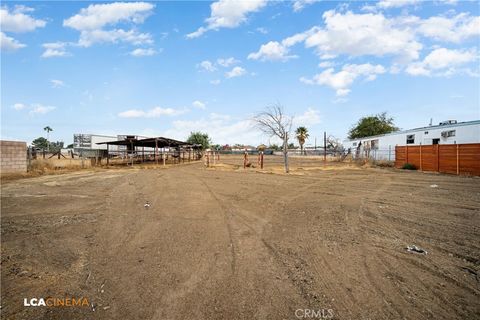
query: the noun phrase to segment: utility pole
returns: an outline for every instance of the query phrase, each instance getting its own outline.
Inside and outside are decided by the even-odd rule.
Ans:
[[[327,149],[326,140],[327,142],[326,135],[326,131],[324,131],[324,162],[326,165],[326,153]]]

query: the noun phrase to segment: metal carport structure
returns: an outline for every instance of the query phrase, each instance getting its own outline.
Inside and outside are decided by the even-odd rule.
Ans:
[[[158,137],[138,139],[137,136],[126,136],[124,140],[101,142],[96,144],[107,144],[107,165],[109,164],[110,154],[109,146],[113,145],[120,146],[125,146],[124,152],[126,156],[130,155],[132,159],[132,166],[134,161],[135,155],[140,151],[142,155],[142,162],[145,162],[145,154],[150,155],[153,153],[155,163],[158,163],[159,156],[161,156],[164,166],[170,154],[175,159],[179,158],[179,161],[185,161],[185,154],[188,150],[188,161],[192,161],[192,155],[194,160],[198,160],[200,157],[201,146],[199,145],[164,137]],[[167,147],[169,151],[165,151]],[[142,148],[141,151],[137,148]],[[145,152],[145,147],[148,150]],[[162,149],[161,153],[158,152]]]

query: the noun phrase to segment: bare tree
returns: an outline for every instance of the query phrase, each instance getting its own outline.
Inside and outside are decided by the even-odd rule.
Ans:
[[[288,143],[289,135],[291,130],[292,122],[293,118],[285,114],[283,108],[280,104],[277,104],[272,106],[267,107],[266,110],[256,115],[253,119],[256,124],[257,128],[266,134],[268,134],[270,137],[275,136],[282,140],[282,149],[284,157],[284,162],[285,172],[288,173],[289,172],[288,149]]]
[[[327,139],[327,148],[328,148],[335,152],[342,151],[343,146],[340,140],[341,139],[339,139],[332,135],[330,135]]]

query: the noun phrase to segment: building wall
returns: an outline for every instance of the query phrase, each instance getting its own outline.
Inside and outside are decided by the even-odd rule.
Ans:
[[[22,173],[27,172],[27,149],[26,142],[8,141],[0,140],[0,157],[1,165],[0,169],[1,173]]]
[[[350,148],[353,155],[356,156],[355,152],[359,143],[362,142],[361,154],[365,155],[364,147],[370,147],[369,157],[375,157],[376,160],[395,160],[394,155],[395,146],[433,145],[434,139],[438,139],[438,144],[453,144],[480,143],[480,121],[470,121],[472,122],[427,127],[402,131],[390,134],[344,141],[344,146],[347,150]],[[446,137],[442,136],[442,132],[447,132],[450,131],[455,131],[455,135]],[[407,144],[407,136],[414,135],[414,142]],[[371,145],[374,140],[375,148]]]

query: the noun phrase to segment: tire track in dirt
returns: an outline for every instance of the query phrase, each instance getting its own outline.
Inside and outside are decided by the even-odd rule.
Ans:
[[[318,306],[320,301],[318,297],[311,294],[309,289],[305,285],[304,281],[299,280],[297,275],[292,270],[292,266],[287,263],[282,253],[271,244],[267,242],[267,240],[262,237],[261,231],[258,230],[268,223],[265,219],[259,217],[254,214],[247,216],[243,214],[236,204],[228,202],[230,203],[228,205],[230,209],[229,222],[231,225],[235,220],[250,230],[257,240],[259,244],[267,250],[264,251],[272,257],[286,274],[288,278],[303,299],[308,302],[311,307]],[[209,192],[224,210],[226,210],[226,200],[222,200],[211,188],[207,183],[197,176],[197,178],[203,182]],[[254,224],[259,226],[257,230],[252,224],[251,218],[255,219]],[[302,260],[299,256],[296,258]],[[313,278],[309,277],[311,282]],[[233,234],[231,238],[233,242]],[[306,264],[304,260],[302,264]],[[317,183],[312,183],[313,185]]]
[[[348,219],[346,224],[350,224],[351,231],[361,239],[359,249],[360,247],[360,252],[359,256],[362,262],[364,274],[365,278],[377,294],[377,297],[382,297],[384,304],[387,307],[379,310],[383,318],[399,317],[404,319],[404,312],[395,304],[389,303],[384,299],[390,295],[377,283],[382,282],[382,279],[377,276],[388,271],[380,262],[376,256],[376,252],[371,252],[367,246],[370,242],[367,235],[363,230],[368,223],[365,217],[365,214],[370,213],[367,204],[378,199],[381,194],[391,186],[392,181],[392,177],[388,175],[384,175],[387,179],[378,187],[374,191],[361,196],[359,206],[353,219]]]
[[[236,269],[236,253],[231,223],[231,214],[228,213],[228,207],[224,205],[216,195],[211,189],[205,181],[196,175],[194,175],[205,187],[213,199],[214,199],[221,209],[228,234],[229,242],[231,257],[231,262],[230,266],[232,275],[235,275]]]

